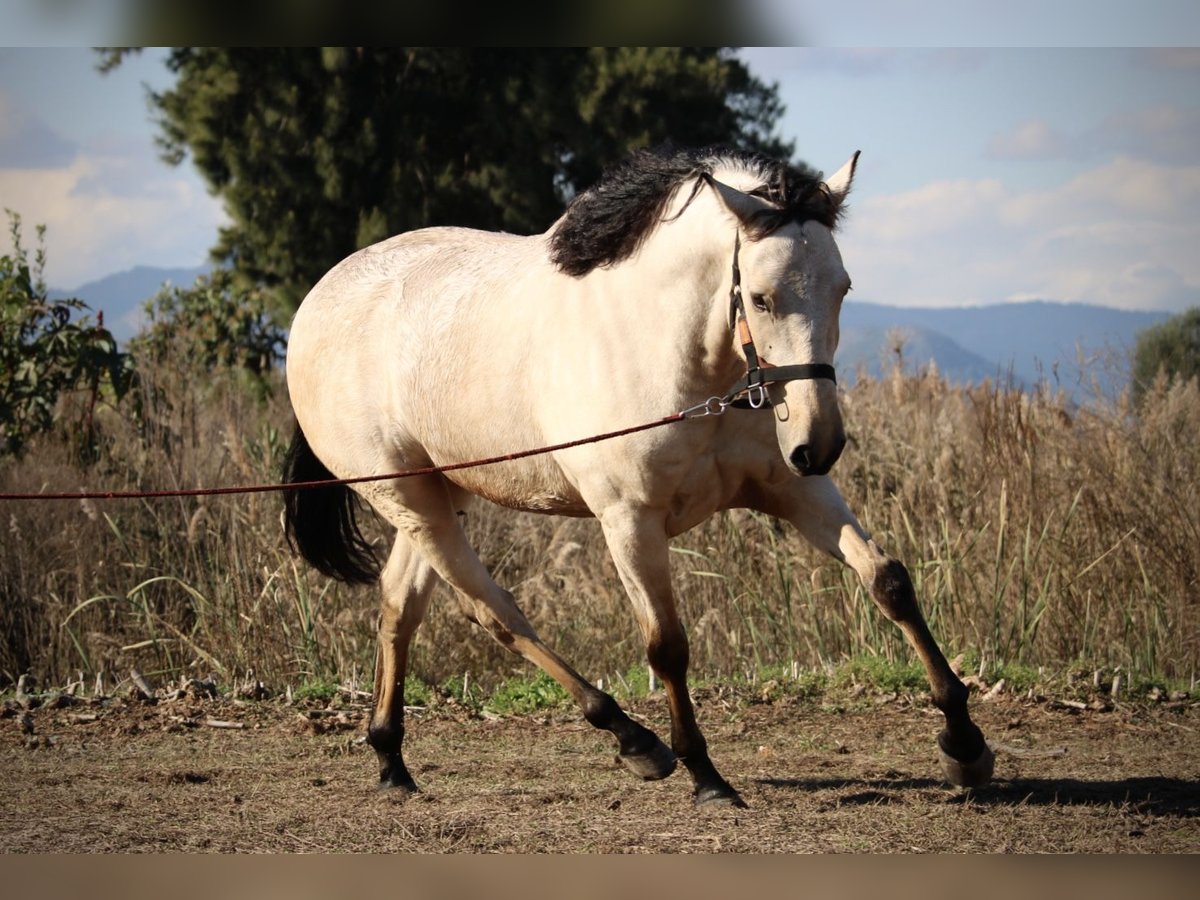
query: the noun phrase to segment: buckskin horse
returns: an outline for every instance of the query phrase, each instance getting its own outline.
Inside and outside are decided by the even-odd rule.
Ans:
[[[297,426],[285,467],[288,484],[449,465],[599,434],[687,408],[674,424],[494,465],[286,493],[286,530],[293,545],[318,571],[348,582],[380,582],[383,594],[369,742],[379,757],[381,785],[415,792],[402,752],[408,646],[439,580],[454,588],[464,613],[510,650],[539,666],[570,693],[588,722],[615,735],[620,763],[643,779],[665,778],[681,760],[693,778],[695,803],[745,804],[710,759],[685,682],[689,651],[669,578],[668,541],[723,509],[750,508],[792,523],[810,543],[851,567],[883,613],[900,628],[926,669],[934,702],[946,719],[937,740],[945,777],[955,785],[974,786],[990,780],[994,756],[968,712],[968,691],[951,670],[918,609],[908,572],[869,537],[828,475],[846,443],[833,370],[840,308],[851,283],[832,235],[852,184],[858,153],[824,182],[780,161],[736,149],[641,151],[608,171],[542,235],[522,236],[439,226],[403,234],[356,252],[330,270],[303,300],[292,325],[285,369]],[[664,685],[671,718],[670,748],[547,646],[469,544],[458,517],[472,494],[513,509],[598,519],[645,641],[649,663]],[[397,531],[382,568],[355,522],[359,496]]]

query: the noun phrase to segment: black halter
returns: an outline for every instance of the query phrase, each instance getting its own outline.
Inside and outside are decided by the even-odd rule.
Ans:
[[[831,364],[813,363],[775,366],[760,358],[755,347],[748,323],[742,294],[739,262],[740,234],[735,237],[730,296],[730,318],[740,341],[747,365],[747,374],[731,388],[722,400],[723,405],[744,408],[758,409],[772,405],[766,390],[767,385],[795,380],[827,379],[836,383],[835,369]]]

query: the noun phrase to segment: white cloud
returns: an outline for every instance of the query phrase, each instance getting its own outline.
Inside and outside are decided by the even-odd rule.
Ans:
[[[1069,142],[1064,136],[1042,119],[1033,119],[1020,123],[1011,131],[997,133],[991,139],[985,152],[988,158],[1001,160],[1016,159],[1048,159],[1059,158],[1069,153]]]
[[[33,226],[46,224],[47,282],[54,287],[70,290],[84,282],[141,264],[188,267],[203,262],[225,217],[218,201],[207,193],[197,175],[189,169],[169,167],[155,158],[152,148],[110,146],[102,150],[87,147],[61,168],[0,168],[0,197],[3,205],[19,212],[27,229],[26,244],[31,242]]]
[[[841,243],[860,298],[905,305],[956,305],[1032,298],[1087,302],[1126,308],[1179,310],[1200,303],[1200,222],[1193,211],[1200,205],[1200,166],[1168,166],[1120,158],[1049,190],[1014,190],[993,179],[936,182],[902,194],[862,198],[855,206]]]

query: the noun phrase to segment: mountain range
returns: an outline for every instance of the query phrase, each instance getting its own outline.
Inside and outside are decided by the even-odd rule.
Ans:
[[[966,307],[897,307],[851,299],[842,306],[840,346],[835,360],[842,382],[851,383],[861,374],[877,378],[899,358],[906,370],[919,370],[934,362],[941,375],[953,383],[978,383],[987,378],[1026,387],[1043,380],[1073,396],[1086,395],[1091,381],[1106,391],[1121,387],[1126,377],[1128,356],[1138,332],[1167,318],[1169,313],[1122,310],[1088,304],[1033,301]],[[81,285],[73,291],[51,291],[52,295],[78,297],[94,311],[104,311],[106,324],[121,343],[135,335],[143,320],[142,305],[166,283],[184,287],[212,268],[207,265],[189,268],[164,268],[140,266]]]
[[[844,304],[841,318],[842,334],[837,360],[839,371],[862,370],[875,378],[896,357],[893,348],[899,342],[905,369],[921,368],[933,360],[942,376],[955,383],[976,383],[986,379],[1027,387],[1044,380],[1072,396],[1087,395],[1093,384],[1105,393],[1119,388],[1127,378],[1129,357],[1139,332],[1168,318],[1170,313],[1155,311],[1132,311],[1081,303],[1064,303],[1041,300],[966,307],[899,307],[849,300]]]

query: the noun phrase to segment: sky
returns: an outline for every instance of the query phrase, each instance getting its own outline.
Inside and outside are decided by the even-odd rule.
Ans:
[[[174,81],[164,64],[164,52],[142,53],[105,76],[96,71],[97,54],[86,48],[0,48],[0,207],[16,211],[22,218],[26,246],[33,244],[33,226],[46,225],[46,283],[68,291],[92,280],[139,265],[171,267],[201,265],[216,238],[218,225],[225,221],[219,201],[211,196],[190,162],[175,168],[160,161],[154,141],[157,130],[147,103],[147,87],[166,88]]]
[[[1200,49],[881,49],[769,48],[744,51],[750,67],[762,78],[777,82],[788,107],[779,130],[796,142],[797,155],[818,169],[832,173],[855,149],[862,152],[839,245],[860,298],[903,306],[973,305],[1032,299],[1087,302],[1129,309],[1181,311],[1200,301]]]
[[[1088,302],[1130,309],[1180,311],[1200,301],[1200,49],[836,47],[746,48],[740,52],[756,76],[778,84],[787,109],[778,130],[795,144],[798,158],[831,173],[856,150],[862,150],[848,217],[838,238],[859,299],[905,306],[958,306],[1035,299]],[[190,266],[202,263],[225,216],[188,162],[174,168],[158,160],[146,90],[170,85],[162,51],[147,51],[105,76],[95,71],[95,54],[87,49],[0,48],[0,206],[18,210],[27,225],[46,224],[47,282],[64,290],[135,265]],[[805,29],[838,44],[837,27],[810,17]]]

